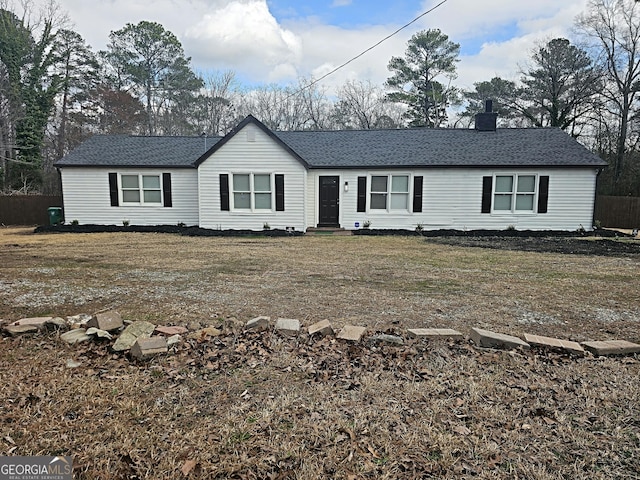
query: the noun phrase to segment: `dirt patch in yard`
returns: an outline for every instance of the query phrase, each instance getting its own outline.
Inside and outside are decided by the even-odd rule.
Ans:
[[[620,235],[620,238],[604,238],[600,236],[581,237],[547,236],[540,237],[534,236],[482,236],[474,235],[460,236],[448,236],[432,237],[427,240],[434,243],[467,247],[474,247],[520,251],[548,253],[575,254],[619,257],[624,256],[640,256],[640,239],[635,239],[626,235]]]
[[[253,478],[403,478],[568,478],[589,479],[634,478],[640,470],[639,358],[576,358],[541,351],[511,352],[477,349],[468,342],[409,342],[400,347],[370,345],[367,339],[377,331],[405,336],[407,327],[449,327],[468,333],[471,326],[516,335],[527,333],[556,336],[575,341],[621,339],[639,342],[640,294],[637,287],[640,258],[636,253],[576,255],[518,249],[470,248],[444,238],[388,237],[201,238],[150,233],[33,234],[27,229],[0,229],[0,317],[10,320],[41,315],[67,316],[115,307],[126,320],[147,320],[157,324],[220,328],[221,337],[185,340],[167,355],[142,364],[111,351],[108,341],[69,347],[54,334],[0,339],[0,452],[13,455],[72,455],[77,478],[181,478]],[[304,326],[328,318],[337,329],[348,323],[368,327],[363,344],[350,345],[329,338],[283,337],[274,332],[245,333],[244,322],[258,315],[299,319]]]

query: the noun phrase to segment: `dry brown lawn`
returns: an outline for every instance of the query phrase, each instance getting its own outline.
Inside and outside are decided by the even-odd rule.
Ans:
[[[472,325],[518,336],[526,332],[576,340],[625,339],[640,342],[640,255],[596,256],[509,251],[444,245],[417,237],[190,238],[166,234],[32,234],[30,229],[0,229],[0,318],[13,321],[26,316],[64,316],[115,308],[127,319],[197,328],[211,325],[221,327],[224,335],[204,341],[186,340],[169,355],[141,364],[110,351],[109,342],[67,347],[55,334],[0,339],[0,455],[72,455],[76,478],[207,478],[347,478],[480,478],[587,479],[640,478],[640,370],[638,358],[575,358],[542,351],[512,352],[478,349],[468,342],[407,343],[404,347],[349,346],[331,339],[283,338],[271,331],[260,334],[243,332],[244,322],[257,315],[300,319],[305,326],[327,318],[338,328],[348,323],[366,326],[369,332],[393,332],[403,335],[411,327],[451,327],[466,333]],[[69,359],[81,365],[70,369]]]

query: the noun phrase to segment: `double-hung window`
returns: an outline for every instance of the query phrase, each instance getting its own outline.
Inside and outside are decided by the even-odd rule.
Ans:
[[[161,178],[160,175],[149,175],[127,174],[121,174],[121,184],[122,204],[153,205],[162,205],[162,200]]]
[[[232,184],[233,188],[233,208],[237,210],[249,210],[253,211],[268,210],[272,210],[272,174],[252,174],[233,174]]]
[[[496,175],[495,180],[493,210],[497,212],[533,212],[535,203],[536,193],[536,175]]]
[[[371,186],[370,209],[375,210],[408,210],[409,190],[409,175],[375,175],[371,177]]]

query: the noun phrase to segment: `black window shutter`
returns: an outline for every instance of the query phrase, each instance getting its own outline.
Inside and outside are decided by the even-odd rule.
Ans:
[[[219,174],[220,184],[220,195],[221,211],[230,211],[229,192],[229,174]]]
[[[413,205],[413,212],[416,213],[422,212],[423,206],[423,176],[415,176],[414,179]]]
[[[285,211],[285,204],[284,181],[284,174],[275,174],[275,191],[276,211]]]
[[[110,202],[111,206],[119,206],[118,183],[118,177],[117,173],[109,173],[108,176],[109,180]]]
[[[363,177],[358,177],[357,184],[357,212],[366,212],[366,199],[367,181],[366,177],[362,176]]]
[[[163,173],[162,177],[163,199],[164,207],[172,207],[172,194],[171,177],[171,173]]]
[[[481,209],[481,213],[489,213],[491,212],[493,177],[491,176],[483,176],[482,200]]]
[[[540,176],[539,181],[538,206],[538,213],[547,213],[548,209],[549,180],[549,176]]]

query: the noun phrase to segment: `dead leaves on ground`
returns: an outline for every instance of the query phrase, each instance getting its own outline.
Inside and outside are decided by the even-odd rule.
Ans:
[[[57,413],[64,425],[58,433],[72,439],[79,428],[100,439],[102,432],[85,427],[89,418],[108,433],[117,422],[138,444],[146,441],[136,435],[147,435],[151,444],[144,450],[120,450],[117,473],[134,478],[147,478],[158,463],[174,478],[290,478],[297,477],[414,478],[433,476],[468,476],[484,474],[504,478],[527,475],[532,465],[548,465],[567,475],[577,461],[587,477],[598,478],[597,472],[631,472],[640,467],[636,446],[640,445],[640,424],[629,419],[639,418],[637,404],[629,401],[638,391],[627,380],[639,367],[636,359],[572,359],[556,354],[478,350],[462,342],[416,342],[400,346],[372,346],[367,343],[349,344],[330,338],[283,338],[275,333],[256,333],[222,329],[221,335],[187,339],[167,357],[158,357],[148,364],[131,364],[126,357],[112,354],[105,345],[91,344],[68,350],[52,369],[81,391],[82,382],[99,382],[105,397],[90,407],[75,399]],[[24,453],[25,440],[36,434],[37,423],[23,431],[15,426],[31,422],[20,415],[36,411],[44,417],[54,406],[48,392],[30,387],[41,370],[30,368],[32,379],[13,386],[0,413],[13,423],[1,431],[6,448],[14,454]],[[81,451],[76,441],[73,453],[82,467],[79,478],[95,476],[98,467],[91,448]],[[588,449],[604,446],[597,460],[589,460]],[[69,353],[81,366],[72,369],[64,366]],[[609,363],[623,362],[629,371],[611,369]],[[29,341],[5,340],[17,347],[29,347]],[[46,355],[59,354],[40,345]],[[182,445],[177,452],[171,445],[177,440]]]

